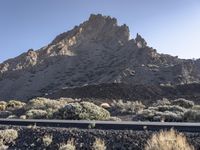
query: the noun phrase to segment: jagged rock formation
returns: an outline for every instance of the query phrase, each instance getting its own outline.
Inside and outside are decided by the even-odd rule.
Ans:
[[[173,85],[200,82],[200,60],[185,60],[167,55],[157,53],[156,50],[148,46],[145,40],[138,34],[135,39],[130,39],[129,32],[129,28],[125,25],[119,26],[116,19],[98,14],[99,15],[91,15],[88,21],[86,21],[78,26],[76,26],[70,31],[63,33],[58,36],[47,46],[35,51],[31,49],[17,57],[6,61],[0,64],[0,99],[28,99],[32,97],[43,95],[59,89],[70,87],[107,83],[147,84],[148,85],[172,84]]]

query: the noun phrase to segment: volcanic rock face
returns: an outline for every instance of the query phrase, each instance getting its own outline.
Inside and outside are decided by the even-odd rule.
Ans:
[[[147,46],[147,44],[145,40],[141,37],[142,36],[137,33],[136,39],[135,40],[138,47],[139,48],[143,48]]]
[[[157,53],[155,49],[148,47],[146,42],[138,33],[136,39],[130,39],[129,34],[129,28],[125,25],[119,26],[116,19],[108,16],[104,16],[97,14],[99,15],[91,15],[88,21],[86,21],[78,26],[75,26],[72,30],[63,33],[58,36],[47,46],[35,51],[31,49],[17,57],[6,61],[0,64],[0,99],[28,99],[37,96],[41,96],[56,90],[69,87],[91,85],[95,84],[108,83],[146,84],[150,85],[153,84],[180,84],[191,83],[200,81],[200,61],[177,59],[179,58]]]

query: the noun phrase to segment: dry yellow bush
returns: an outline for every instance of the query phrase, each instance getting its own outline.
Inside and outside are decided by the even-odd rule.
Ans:
[[[0,139],[0,150],[7,150],[9,146],[7,146],[4,144],[2,139]]]
[[[12,129],[6,129],[4,130],[0,130],[0,139],[4,139],[2,140],[6,143],[10,143],[14,141],[14,140],[18,138],[18,132],[16,130]]]
[[[7,104],[7,108],[21,108],[27,104],[21,101],[15,100],[10,100]]]
[[[38,98],[35,98],[29,101],[27,104],[26,108],[27,110],[32,109],[38,109],[45,110],[50,108],[53,109],[58,109],[64,106],[70,102],[72,102],[72,99],[68,98],[70,99],[64,98],[66,99],[62,98],[58,100],[49,99],[40,97],[36,97]]]
[[[47,112],[45,110],[35,109],[32,109],[28,110],[25,114],[26,118],[31,119],[43,119],[47,118]]]
[[[190,145],[187,141],[186,137],[181,133],[176,132],[176,131],[172,129],[169,131],[162,131],[158,133],[152,135],[151,139],[148,140],[146,145],[145,146],[145,150],[194,150],[194,147]]]
[[[47,147],[52,143],[53,137],[54,136],[47,134],[49,135],[44,135],[44,137],[42,139],[44,146]]]
[[[3,101],[0,101],[0,111],[4,111],[6,108],[7,103]]]
[[[92,148],[94,149],[92,150],[106,150],[105,142],[101,139],[97,138],[96,138],[94,143],[93,144]]]
[[[146,106],[141,103],[143,102],[137,101],[125,101],[125,102],[122,100],[117,100],[119,101],[113,100],[112,104],[111,102],[111,107],[112,111],[118,114],[118,113],[121,114],[135,114],[142,111],[145,107]]]
[[[67,144],[62,144],[59,149],[60,150],[76,150],[74,139],[71,139],[67,141]]]
[[[15,141],[18,137],[18,132],[16,130],[12,129],[6,129],[4,130],[0,130],[0,150],[4,150],[8,149],[9,145],[8,147],[8,144],[13,143],[14,143],[14,139]]]

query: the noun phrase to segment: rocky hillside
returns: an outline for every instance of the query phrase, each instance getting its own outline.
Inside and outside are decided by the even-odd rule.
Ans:
[[[129,28],[125,25],[119,26],[116,19],[98,14],[99,15],[91,15],[88,20],[70,30],[59,35],[48,45],[38,50],[31,49],[15,58],[7,60],[0,65],[0,99],[28,99],[32,97],[45,95],[64,88],[80,87],[90,85],[96,85],[104,83],[121,83],[135,85],[175,85],[193,83],[200,83],[200,60],[185,60],[170,56],[170,55],[159,54],[156,50],[148,46],[145,40],[138,34],[135,39],[130,39]]]

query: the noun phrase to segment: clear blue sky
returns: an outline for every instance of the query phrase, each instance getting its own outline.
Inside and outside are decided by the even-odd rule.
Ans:
[[[200,58],[200,0],[0,0],[0,62],[18,55],[23,52],[27,51],[29,48],[38,49],[46,45],[54,39],[56,35],[73,28],[74,26],[79,24],[87,19],[91,13],[101,13],[104,15],[109,15],[117,18],[120,24],[126,23],[130,27],[131,35],[134,38],[137,32],[141,34],[145,38],[149,45],[157,49],[161,53],[166,53],[179,56],[181,58]]]

